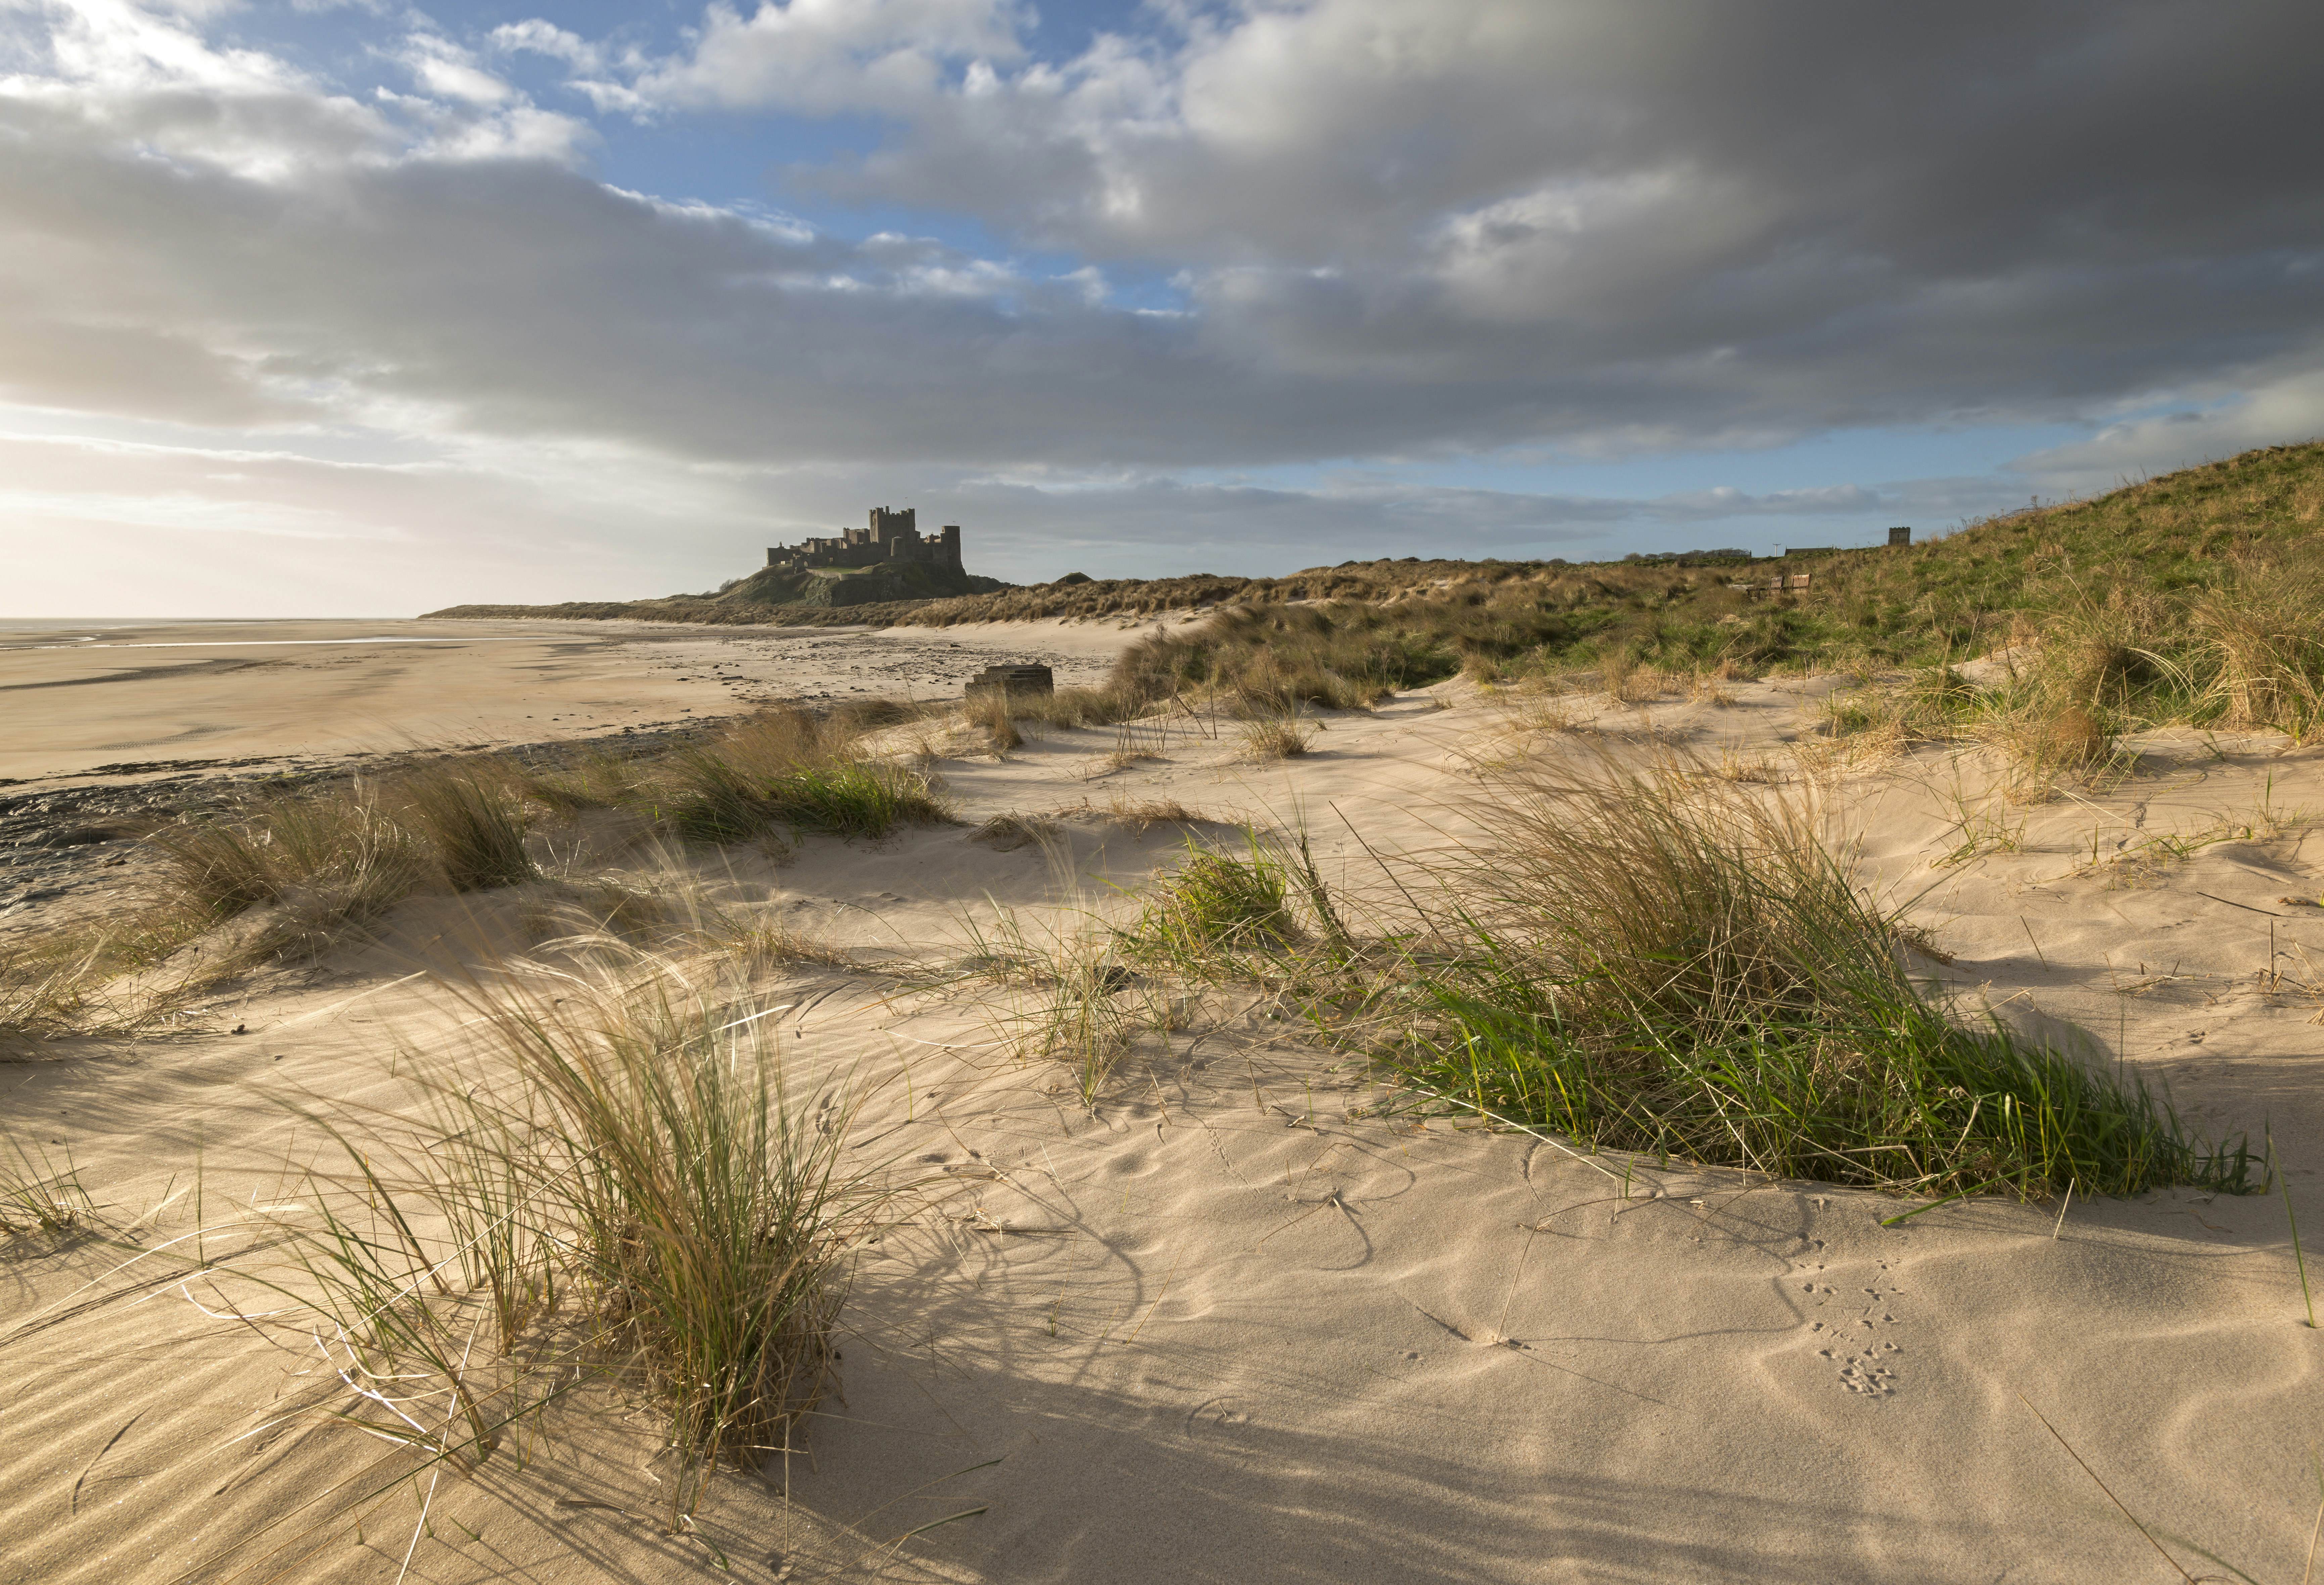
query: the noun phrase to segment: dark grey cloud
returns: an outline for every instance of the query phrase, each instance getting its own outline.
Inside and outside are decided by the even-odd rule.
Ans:
[[[2324,169],[2311,156],[2312,63],[2324,57],[2324,11],[2301,5],[1724,6],[1328,0],[1259,12],[1173,43],[1096,51],[1075,72],[1021,75],[984,91],[928,95],[883,150],[845,167],[795,170],[792,180],[821,190],[964,210],[1016,235],[1095,258],[1186,267],[1208,336],[1276,372],[1399,385],[1480,446],[1529,434],[1609,444],[1741,440],[1846,424],[2079,417],[2125,394],[2220,375],[2292,350],[2314,358],[2324,305]]]

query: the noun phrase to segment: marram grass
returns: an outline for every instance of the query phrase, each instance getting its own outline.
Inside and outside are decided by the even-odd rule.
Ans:
[[[687,839],[710,843],[736,843],[770,833],[879,837],[903,825],[942,823],[951,813],[926,776],[897,765],[854,757],[848,747],[854,730],[845,723],[822,721],[800,712],[777,710],[748,719],[708,743],[679,751],[662,768],[649,792],[657,814]]]
[[[1415,1086],[1500,1118],[1563,1133],[1582,1146],[1914,1193],[2128,1194],[2172,1184],[2246,1193],[2256,1165],[2245,1142],[2205,1144],[2140,1080],[2025,1038],[1996,1021],[1964,1024],[1913,981],[1899,923],[1868,904],[1813,833],[1808,811],[1777,795],[1729,788],[1667,768],[1634,773],[1604,767],[1596,776],[1508,787],[1490,814],[1491,845],[1467,874],[1459,922],[1434,954],[1416,955],[1389,996],[1407,1015],[1394,1054]]]
[[[236,1262],[236,1276],[292,1303],[294,1346],[318,1343],[356,1399],[339,1417],[434,1458],[472,1468],[493,1458],[504,1435],[583,1376],[612,1379],[659,1415],[680,1461],[672,1515],[689,1507],[717,1464],[757,1465],[791,1451],[829,1383],[850,1252],[886,1192],[844,1158],[853,1108],[844,1090],[790,1091],[767,1009],[683,984],[645,959],[646,972],[621,979],[492,977],[450,987],[470,1014],[476,1048],[463,1059],[405,1059],[429,1101],[420,1122],[342,1107],[300,1110],[338,1147],[340,1169],[311,1168],[301,1206],[272,1229],[292,1267],[274,1274]]]
[[[1135,957],[1154,962],[1194,964],[1228,954],[1281,952],[1301,935],[1288,903],[1294,878],[1285,862],[1263,850],[1256,835],[1249,834],[1247,855],[1213,851],[1188,841],[1186,860],[1174,873],[1158,881],[1138,918],[1120,934],[1122,948]]]

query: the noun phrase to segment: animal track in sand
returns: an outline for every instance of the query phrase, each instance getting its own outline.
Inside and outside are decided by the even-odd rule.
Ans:
[[[1843,1295],[1836,1286],[1813,1276],[1801,1284],[1801,1291],[1811,1296],[1812,1308],[1853,1309],[1854,1314],[1810,1322],[1810,1332],[1827,1334],[1830,1345],[1817,1350],[1817,1357],[1835,1362],[1840,1385],[1850,1393],[1877,1397],[1894,1396],[1899,1378],[1894,1366],[1904,1350],[1901,1344],[1883,1335],[1883,1329],[1897,1323],[1891,1300],[1903,1291],[1886,1281],[1890,1264],[1882,1261],[1874,1284]]]
[[[1198,1405],[1187,1414],[1183,1428],[1186,1436],[1220,1445],[1235,1451],[1246,1451],[1245,1443],[1251,1429],[1251,1416],[1240,1399],[1232,1396],[1215,1396]]]

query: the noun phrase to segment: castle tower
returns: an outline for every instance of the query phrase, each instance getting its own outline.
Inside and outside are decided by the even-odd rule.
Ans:
[[[959,525],[944,525],[935,544],[934,560],[955,572],[964,572],[962,556],[961,531]]]
[[[1887,530],[1887,545],[1892,548],[1907,547],[1911,544],[1912,529],[1908,526],[1894,526]]]
[[[894,511],[883,506],[870,509],[868,542],[883,543],[891,537],[918,538],[916,507]]]

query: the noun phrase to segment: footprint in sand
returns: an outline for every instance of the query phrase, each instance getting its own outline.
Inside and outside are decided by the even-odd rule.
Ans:
[[[1833,1313],[1832,1318],[1810,1321],[1810,1331],[1829,1336],[1830,1345],[1817,1350],[1818,1358],[1835,1362],[1839,1383],[1850,1393],[1877,1397],[1894,1396],[1899,1379],[1895,1367],[1904,1348],[1886,1334],[1886,1329],[1896,1324],[1893,1299],[1903,1291],[1888,1280],[1888,1263],[1880,1261],[1875,1283],[1843,1294],[1836,1286],[1813,1278],[1800,1285],[1813,1307]]]

